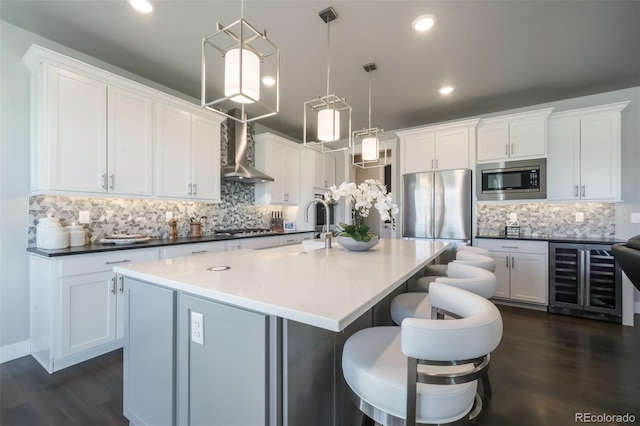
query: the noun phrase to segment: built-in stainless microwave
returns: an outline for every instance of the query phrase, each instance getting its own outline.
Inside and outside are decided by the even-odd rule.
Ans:
[[[482,164],[477,164],[477,200],[506,200],[529,199],[546,199],[546,158],[529,160],[510,161]]]

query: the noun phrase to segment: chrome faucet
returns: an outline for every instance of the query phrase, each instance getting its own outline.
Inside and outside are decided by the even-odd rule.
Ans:
[[[325,225],[322,227],[326,226],[326,232],[324,233],[325,239],[325,249],[331,249],[331,240],[332,234],[329,229],[330,217],[330,208],[328,203],[324,200],[320,198],[312,198],[306,205],[304,209],[304,218],[305,222],[308,222],[308,210],[311,205],[315,203],[321,203],[325,208]]]

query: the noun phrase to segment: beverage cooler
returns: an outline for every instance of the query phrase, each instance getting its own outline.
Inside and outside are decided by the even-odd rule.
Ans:
[[[590,318],[620,323],[622,322],[622,297],[621,272],[612,255],[611,245],[550,243],[550,272],[549,312]]]

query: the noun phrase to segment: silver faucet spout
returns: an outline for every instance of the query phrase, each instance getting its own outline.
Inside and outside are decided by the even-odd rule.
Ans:
[[[324,200],[320,198],[312,198],[306,205],[304,209],[304,218],[305,222],[308,222],[308,212],[309,208],[312,204],[317,203],[322,204],[325,208],[325,220],[326,232],[324,233],[325,239],[325,249],[331,249],[331,240],[332,234],[329,229],[330,217],[330,208],[328,203]]]

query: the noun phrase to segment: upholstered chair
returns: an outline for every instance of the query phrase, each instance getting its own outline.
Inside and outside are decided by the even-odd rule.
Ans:
[[[489,355],[499,344],[502,334],[502,321],[500,313],[494,304],[479,295],[436,281],[432,286],[429,296],[434,312],[446,313],[455,318],[450,320],[406,318],[399,327],[374,327],[358,331],[345,342],[342,358],[343,375],[357,406],[369,418],[382,425],[463,424],[480,413],[482,400],[477,393],[477,379],[485,374],[489,364]]]
[[[464,245],[456,245],[456,258],[457,260],[460,253],[470,253],[488,256],[489,254],[488,250],[479,247]],[[430,265],[425,268],[425,276],[445,276],[446,274],[447,263],[442,264],[434,264]]]
[[[481,268],[491,272],[495,272],[495,261],[493,258],[470,251],[466,250],[456,252],[456,260],[446,265],[431,265],[426,268],[426,276],[418,278],[414,290],[417,291],[423,291],[428,292],[429,284],[434,281],[439,277],[448,275],[448,266],[452,263],[460,263]],[[432,272],[436,272],[433,275]]]

